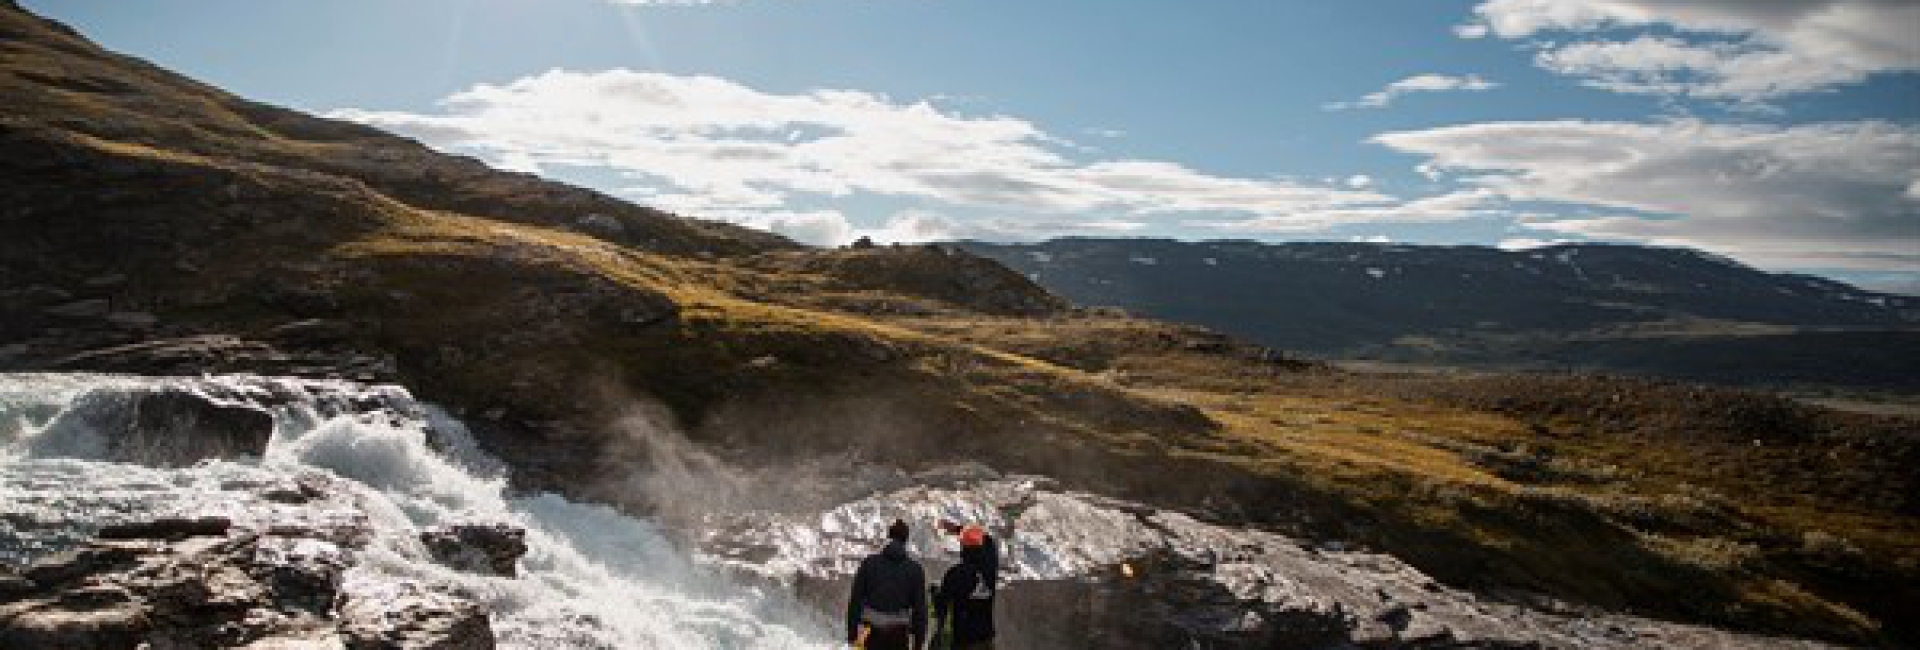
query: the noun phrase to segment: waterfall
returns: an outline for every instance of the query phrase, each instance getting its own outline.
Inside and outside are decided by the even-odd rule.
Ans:
[[[457,420],[395,386],[249,376],[158,378],[68,374],[0,374],[0,562],[17,566],[81,542],[105,525],[168,516],[225,516],[238,527],[298,526],[363,528],[371,533],[345,580],[352,588],[376,592],[382,584],[412,579],[441,587],[484,605],[502,647],[697,648],[834,648],[835,626],[774,583],[756,583],[696,562],[691,551],[675,545],[655,522],[551,494],[511,494],[503,464],[481,452]],[[136,394],[182,390],[213,403],[261,408],[272,416],[272,434],[259,457],[210,459],[174,468],[114,454],[99,422],[124,416]],[[419,532],[431,526],[467,522],[505,523],[525,529],[528,548],[515,578],[456,571],[433,561],[418,539]],[[262,498],[270,486],[295,483],[305,477],[328,481],[344,494],[297,506]]]

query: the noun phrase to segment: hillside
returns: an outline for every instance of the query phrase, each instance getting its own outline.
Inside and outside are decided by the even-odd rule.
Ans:
[[[1272,345],[1328,357],[1550,369],[1589,369],[1728,383],[1825,384],[1910,390],[1920,387],[1905,366],[1920,355],[1920,299],[1870,292],[1816,277],[1763,272],[1727,259],[1691,250],[1619,245],[1559,245],[1517,252],[1474,246],[1445,247],[1358,243],[1182,242],[1148,239],[1064,239],[1035,244],[964,243],[964,248],[1007,264],[1077,304],[1119,307],[1149,317],[1199,324]]]
[[[635,512],[658,511],[669,497],[628,480],[662,453],[656,441],[619,423],[638,409],[733,466],[927,469],[962,462],[1051,477],[1068,487],[1178,511],[1208,522],[1270,530],[1389,552],[1448,584],[1535,604],[1542,596],[1591,607],[1763,632],[1866,642],[1920,639],[1907,613],[1920,606],[1920,528],[1914,466],[1920,439],[1912,421],[1832,412],[1758,394],[1656,382],[1580,379],[1355,376],[1203,328],[1080,309],[993,261],[943,245],[821,251],[734,226],[676,216],[433,151],[399,137],[251,103],[91,44],[70,30],[0,3],[0,305],[0,370],[110,371],[176,375],[239,372],[395,382],[467,419],[480,446],[512,466],[516,490],[548,489]],[[1891,322],[1873,307],[1845,312],[1862,325]],[[1395,313],[1353,313],[1348,324],[1393,323]]]

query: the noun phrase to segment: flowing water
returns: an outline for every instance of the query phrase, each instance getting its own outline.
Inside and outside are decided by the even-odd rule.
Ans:
[[[75,544],[105,525],[171,515],[226,515],[239,527],[265,528],[280,523],[371,530],[371,538],[346,578],[347,588],[367,592],[408,579],[446,587],[487,606],[502,647],[667,648],[827,648],[836,636],[825,617],[797,603],[778,585],[748,584],[697,562],[653,524],[601,506],[575,503],[551,494],[509,494],[501,464],[479,452],[458,423],[397,387],[257,377],[147,378],[79,375],[0,374],[0,561],[14,566]],[[275,430],[263,459],[207,462],[171,469],[100,460],[107,444],[86,422],[136,390],[182,389],[219,401],[266,407],[274,416]],[[526,529],[528,547],[517,578],[483,576],[449,569],[431,561],[416,536],[424,527],[453,522],[504,522]],[[291,506],[261,498],[263,488],[306,476],[332,480],[345,495]]]

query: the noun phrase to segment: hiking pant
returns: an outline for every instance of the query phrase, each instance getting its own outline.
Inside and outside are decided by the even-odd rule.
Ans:
[[[905,626],[890,628],[873,628],[864,647],[868,650],[919,650],[912,647],[910,630]]]

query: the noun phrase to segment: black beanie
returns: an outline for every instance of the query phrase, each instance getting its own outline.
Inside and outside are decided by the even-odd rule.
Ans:
[[[909,529],[908,525],[904,520],[896,519],[889,527],[887,531],[887,535],[890,539],[902,542],[907,542],[909,535]]]

